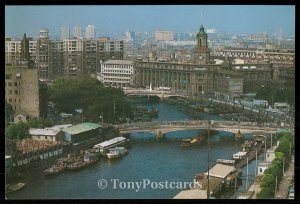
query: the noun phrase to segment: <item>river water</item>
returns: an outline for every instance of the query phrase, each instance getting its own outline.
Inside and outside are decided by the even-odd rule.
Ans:
[[[25,189],[14,193],[8,196],[8,199],[117,199],[152,198],[159,199],[172,198],[186,186],[177,186],[180,184],[192,182],[196,173],[207,171],[207,140],[205,139],[200,145],[187,148],[181,147],[180,139],[185,138],[190,138],[199,134],[207,135],[207,130],[189,130],[187,131],[179,131],[167,133],[165,139],[161,140],[156,140],[154,135],[150,133],[133,133],[129,135],[133,145],[128,155],[118,160],[112,161],[103,158],[95,165],[77,172],[66,172],[52,178],[46,178],[41,175],[36,175],[27,181],[25,181],[27,185]],[[235,142],[233,133],[221,132],[211,132],[211,153],[210,160],[212,163],[217,159],[231,159],[233,154],[240,150],[240,144]],[[191,119],[189,116],[179,111],[175,105],[160,103],[147,103],[148,108],[154,107],[159,109],[158,117],[153,121],[162,121]],[[248,167],[250,184],[253,183],[255,168],[255,160]],[[203,113],[200,118],[212,120],[222,120],[223,118],[219,116]],[[242,178],[242,184],[236,191],[245,191],[245,186],[246,180]],[[244,167],[242,176],[246,178],[246,167]],[[175,182],[176,185],[167,185],[166,183]],[[251,138],[251,134],[245,136]],[[105,181],[107,185],[105,189]],[[235,198],[234,194],[231,198]]]

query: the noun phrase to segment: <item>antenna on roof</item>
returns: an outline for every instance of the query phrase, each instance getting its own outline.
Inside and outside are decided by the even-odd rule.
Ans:
[[[201,14],[201,24],[203,24],[203,20],[202,11]]]

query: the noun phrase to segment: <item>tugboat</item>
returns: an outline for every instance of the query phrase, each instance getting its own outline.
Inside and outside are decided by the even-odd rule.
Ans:
[[[84,166],[89,166],[97,163],[98,159],[98,158],[97,154],[93,153],[88,153],[87,155],[87,152],[84,156],[84,162],[87,164]]]
[[[78,160],[72,163],[67,165],[67,169],[70,170],[78,170],[84,168],[86,166],[86,162],[82,159],[81,159],[79,160]]]
[[[18,191],[25,187],[27,185],[24,183],[18,183],[11,185],[7,185],[6,188],[6,194],[12,193],[13,192]]]
[[[123,156],[127,154],[128,152],[128,150],[123,147],[117,147],[109,149],[109,153],[106,154],[107,158],[110,159],[118,158]]]
[[[62,172],[66,169],[66,164],[61,161],[58,161],[56,164],[45,170],[44,169],[44,174],[45,176],[49,176],[56,175]]]

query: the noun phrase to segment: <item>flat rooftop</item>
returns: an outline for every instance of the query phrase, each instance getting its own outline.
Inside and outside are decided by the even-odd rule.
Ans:
[[[209,176],[212,177],[222,178],[223,179],[227,177],[230,173],[235,171],[236,170],[235,167],[231,166],[218,163],[214,165],[209,171]],[[206,175],[208,175],[208,172],[203,173]]]
[[[179,193],[174,197],[172,198],[175,199],[207,199],[207,192],[206,190],[196,189],[192,189],[188,190],[184,190]]]
[[[108,60],[103,63],[104,64],[120,64],[123,65],[121,64],[129,65],[133,64],[133,61],[129,60]]]

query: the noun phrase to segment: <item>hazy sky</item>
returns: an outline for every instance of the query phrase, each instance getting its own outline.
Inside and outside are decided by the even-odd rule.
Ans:
[[[85,33],[85,27],[90,24],[96,26],[96,33],[115,34],[129,30],[137,32],[153,32],[158,28],[175,32],[184,32],[189,31],[194,32],[198,30],[201,24],[201,13],[205,28],[215,28],[220,31],[240,33],[263,32],[273,33],[280,29],[286,33],[295,33],[295,6],[284,6],[280,5],[276,6],[265,5],[253,6],[242,6],[222,5],[204,6],[198,5],[184,6],[180,5],[152,6],[81,6],[5,6],[5,36],[19,36],[25,33],[31,36],[37,36],[40,29],[46,27],[49,29],[51,35],[59,36],[60,27],[65,25],[70,27],[71,31],[75,25],[80,25]]]

